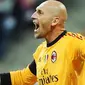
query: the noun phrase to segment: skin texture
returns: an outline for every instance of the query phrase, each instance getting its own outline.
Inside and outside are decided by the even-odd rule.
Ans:
[[[49,0],[47,1],[46,1],[40,4],[36,9],[36,10],[31,17],[32,17],[33,21],[33,22],[35,25],[34,34],[35,38],[45,38],[47,42],[48,43],[49,43],[56,39],[56,37],[57,37],[65,30],[64,25],[67,19],[67,12],[66,7],[63,5],[64,4],[58,1],[53,0]],[[36,24],[40,25],[39,26],[37,29]]]

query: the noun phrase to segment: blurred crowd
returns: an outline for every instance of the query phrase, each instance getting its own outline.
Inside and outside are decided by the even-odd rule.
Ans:
[[[9,47],[9,44],[8,44],[10,40],[10,38],[12,39],[16,39],[19,35],[19,34],[22,29],[25,30],[23,29],[30,27],[28,26],[32,26],[32,22],[31,17],[32,13],[34,12],[36,7],[42,2],[46,0],[0,0],[0,59],[2,58]],[[69,12],[70,14],[75,7],[75,4],[77,8],[78,6],[77,7],[77,2],[80,3],[81,2],[78,2],[80,0],[76,1],[78,0],[69,0],[71,1],[67,0],[57,0],[63,2],[67,8],[67,10],[69,9]],[[70,10],[71,7],[72,10]],[[31,30],[30,28],[29,30]]]
[[[14,35],[14,36],[18,35],[20,30],[23,29],[27,28],[28,25],[31,25],[31,16],[33,12],[34,11],[36,6],[37,6],[42,2],[45,0],[0,0],[0,57],[1,59],[9,46],[8,45],[10,37]]]

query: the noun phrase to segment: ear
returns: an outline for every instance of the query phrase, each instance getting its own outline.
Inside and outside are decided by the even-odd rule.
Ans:
[[[59,17],[54,17],[52,21],[52,26],[54,26],[59,23]]]

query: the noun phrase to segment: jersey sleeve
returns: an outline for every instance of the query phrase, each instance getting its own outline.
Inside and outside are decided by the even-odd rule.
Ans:
[[[36,84],[37,79],[35,75],[30,71],[29,67],[26,68],[25,68],[22,70],[14,71],[10,72],[11,81],[12,85],[34,85],[35,82]]]

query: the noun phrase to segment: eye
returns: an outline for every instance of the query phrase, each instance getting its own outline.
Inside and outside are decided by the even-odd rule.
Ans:
[[[41,10],[39,10],[37,11],[39,15],[42,15],[43,13],[43,11]]]

